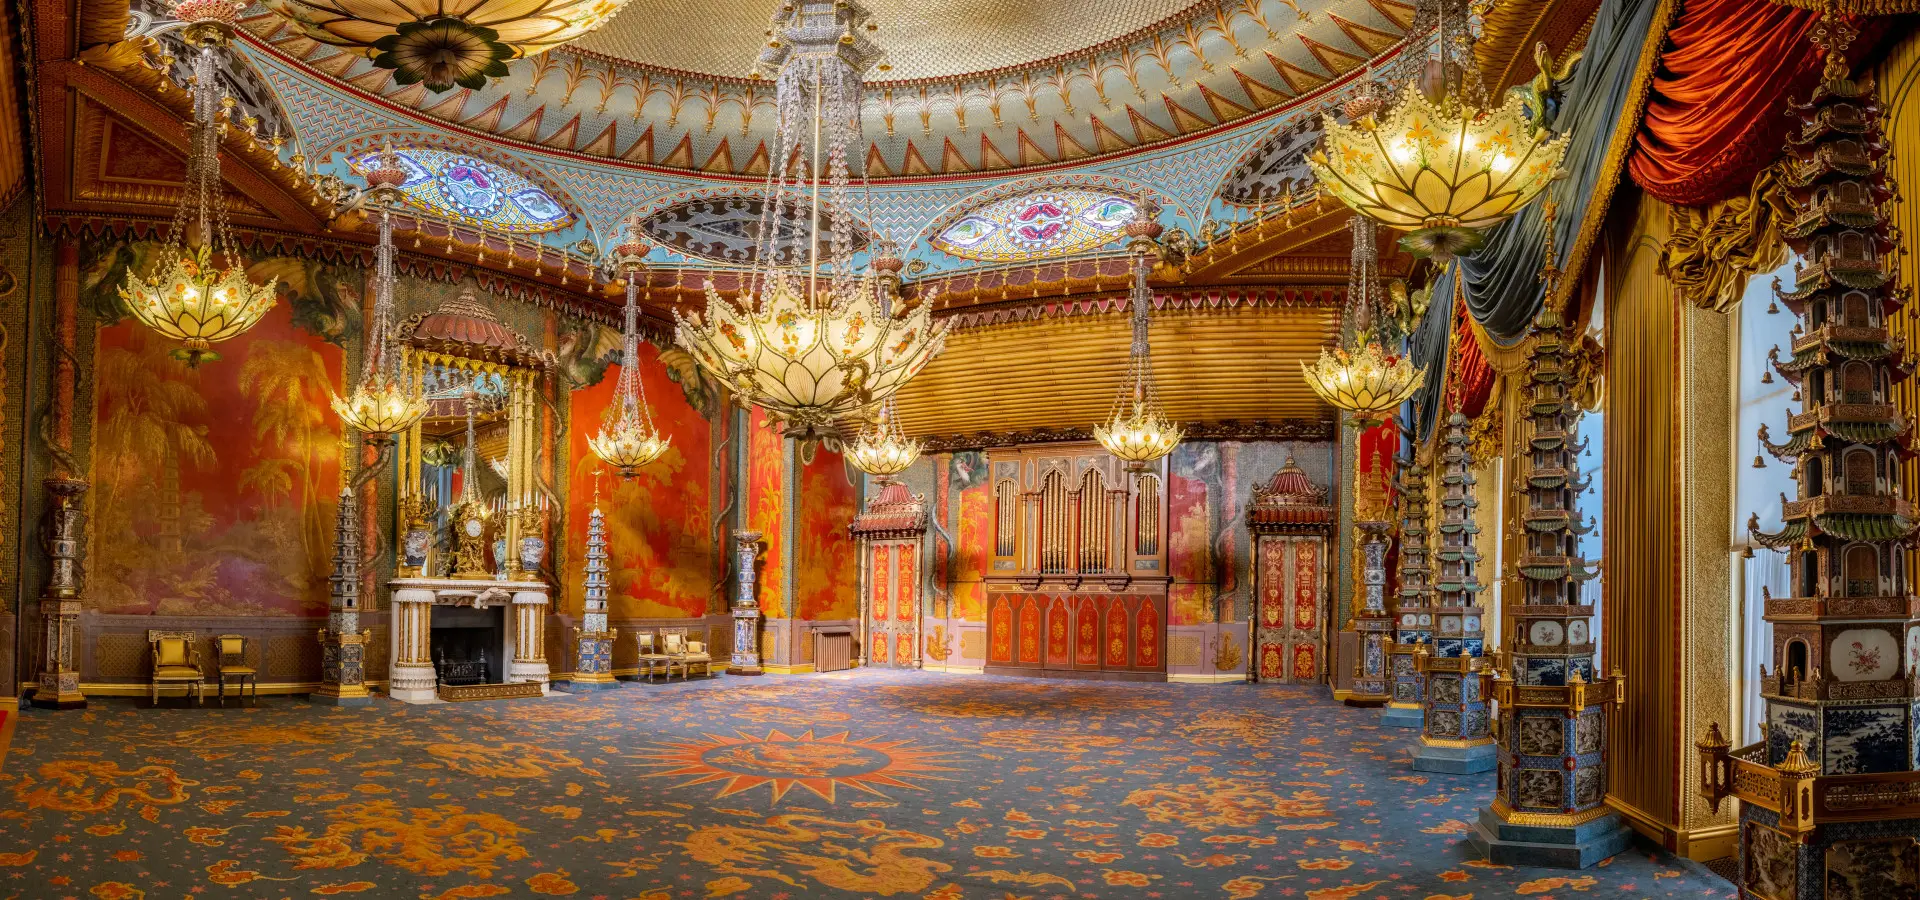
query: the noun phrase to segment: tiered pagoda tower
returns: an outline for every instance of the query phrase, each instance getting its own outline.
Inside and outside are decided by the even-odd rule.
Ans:
[[[584,564],[584,599],[582,623],[578,630],[574,674],[569,686],[570,690],[593,690],[619,686],[612,674],[612,650],[618,631],[608,629],[609,566],[604,517],[597,500],[590,513]]]
[[[1789,135],[1786,187],[1796,215],[1782,233],[1801,259],[1792,289],[1774,293],[1800,319],[1787,360],[1773,354],[1774,369],[1800,389],[1802,410],[1788,417],[1788,440],[1777,445],[1761,435],[1768,452],[1793,466],[1798,496],[1784,504],[1780,531],[1761,531],[1756,516],[1748,523],[1753,541],[1788,554],[1792,595],[1765,598],[1765,618],[1774,628],[1772,667],[1760,670],[1766,713],[1763,741],[1734,751],[1715,724],[1700,742],[1703,796],[1716,806],[1728,795],[1739,797],[1742,896],[1775,899],[1911,896],[1920,866],[1920,657],[1920,608],[1905,564],[1916,539],[1915,510],[1902,491],[1902,467],[1916,452],[1911,421],[1894,401],[1893,386],[1912,374],[1904,341],[1889,332],[1889,317],[1906,305],[1906,290],[1895,288],[1885,267],[1898,235],[1886,225],[1885,205],[1896,193],[1888,178],[1881,115],[1871,82],[1852,80],[1842,51],[1853,35],[1845,21],[1829,16],[1814,32],[1827,53],[1826,71],[1810,102],[1789,107],[1799,126]]]
[[[1399,500],[1401,504],[1400,548],[1397,570],[1398,585],[1391,611],[1395,621],[1390,663],[1391,699],[1382,716],[1381,724],[1398,727],[1418,727],[1422,726],[1425,680],[1415,663],[1418,650],[1432,641],[1434,616],[1428,543],[1430,510],[1427,466],[1412,455],[1399,460]]]
[[[1356,532],[1355,567],[1359,575],[1361,593],[1345,629],[1356,633],[1360,642],[1360,655],[1348,690],[1334,689],[1335,698],[1354,706],[1382,706],[1391,700],[1389,660],[1394,626],[1386,605],[1387,555],[1391,545],[1393,525],[1387,478],[1380,454],[1373,454],[1370,472],[1361,473],[1356,463],[1354,527]]]
[[[1494,667],[1494,694],[1500,713],[1497,791],[1491,808],[1483,810],[1471,842],[1494,863],[1584,869],[1618,853],[1631,842],[1632,829],[1605,805],[1608,715],[1624,685],[1619,676],[1595,679],[1592,607],[1581,598],[1581,584],[1597,574],[1580,554],[1579,539],[1592,529],[1579,521],[1577,501],[1590,485],[1575,461],[1586,442],[1575,443],[1579,409],[1568,394],[1565,328],[1550,301],[1536,318],[1530,346],[1525,427],[1529,447],[1516,489],[1522,500],[1522,545],[1514,568],[1524,588],[1505,611],[1514,628]],[[1552,298],[1558,273],[1549,263],[1547,297]],[[1550,243],[1545,257],[1555,258]]]
[[[332,573],[329,577],[330,591],[328,627],[319,630],[317,638],[321,645],[323,678],[321,687],[309,696],[315,702],[332,705],[361,705],[371,702],[365,683],[365,650],[370,634],[360,628],[358,599],[360,585],[359,560],[361,553],[358,540],[356,496],[352,487],[344,487],[339,495]]]
[[[1473,495],[1474,480],[1466,417],[1455,411],[1447,423],[1441,460],[1438,530],[1440,543],[1434,556],[1439,565],[1433,612],[1434,637],[1427,653],[1416,653],[1416,667],[1425,677],[1423,733],[1413,764],[1416,770],[1457,774],[1484,772],[1496,767],[1496,753],[1491,732],[1488,698],[1482,690],[1483,613],[1476,600],[1482,589],[1475,570],[1480,556],[1475,548],[1477,503]]]

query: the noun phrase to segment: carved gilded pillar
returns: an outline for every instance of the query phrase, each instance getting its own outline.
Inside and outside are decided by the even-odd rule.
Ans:
[[[584,563],[584,599],[582,623],[576,634],[576,655],[570,690],[596,690],[620,686],[612,675],[611,656],[617,633],[608,628],[607,600],[609,589],[608,572],[609,568],[604,516],[597,503],[590,512]]]
[[[40,601],[43,648],[39,685],[32,702],[38,707],[67,709],[85,707],[86,699],[79,689],[79,675],[73,664],[82,589],[79,570],[82,547],[80,498],[89,485],[77,476],[71,454],[73,409],[77,375],[74,352],[77,330],[78,276],[78,245],[70,236],[57,245],[54,291],[54,386],[49,415],[50,443],[54,475],[43,481],[50,507],[46,515],[43,543],[50,565],[48,581]]]
[[[1469,775],[1494,769],[1497,762],[1483,673],[1484,609],[1477,601],[1483,587],[1476,569],[1481,556],[1475,548],[1477,524],[1466,417],[1453,412],[1444,430],[1438,518],[1439,546],[1434,556],[1440,567],[1435,584],[1435,636],[1431,646],[1415,653],[1416,668],[1424,674],[1426,683],[1423,731],[1413,762],[1415,770]]]
[[[322,649],[322,685],[310,697],[315,702],[332,705],[363,705],[371,701],[365,682],[366,647],[371,633],[359,628],[359,545],[354,487],[342,488],[338,505],[333,570],[329,577],[330,599],[327,627],[317,632]]]

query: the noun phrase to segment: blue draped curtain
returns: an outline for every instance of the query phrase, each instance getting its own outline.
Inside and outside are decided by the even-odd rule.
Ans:
[[[1604,203],[1595,204],[1595,192],[1603,188],[1610,191],[1625,158],[1607,159],[1618,129],[1634,129],[1627,106],[1636,89],[1636,76],[1659,0],[1602,0],[1582,58],[1567,84],[1554,129],[1573,134],[1562,167],[1570,174],[1549,187],[1545,195],[1557,205],[1554,240],[1560,266],[1565,267],[1587,216],[1604,214]],[[1410,337],[1411,358],[1426,372],[1425,386],[1409,403],[1414,431],[1423,442],[1432,434],[1445,390],[1448,337],[1454,314],[1455,278],[1463,279],[1467,310],[1495,342],[1508,347],[1521,341],[1542,304],[1543,290],[1538,278],[1544,259],[1544,197],[1522,209],[1515,217],[1489,230],[1483,248],[1462,258],[1435,282],[1430,306]]]

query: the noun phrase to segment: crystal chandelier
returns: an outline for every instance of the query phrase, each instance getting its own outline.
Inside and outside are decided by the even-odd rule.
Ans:
[[[853,444],[846,452],[846,458],[858,469],[886,483],[909,468],[920,458],[923,448],[919,440],[907,437],[898,424],[894,411],[894,401],[890,398],[882,404],[873,425],[860,433]]]
[[[426,415],[429,405],[424,385],[406,371],[405,359],[395,339],[393,294],[396,279],[391,211],[400,201],[400,186],[408,178],[389,148],[383,152],[375,168],[367,173],[368,197],[380,207],[374,276],[374,307],[361,378],[348,397],[333,396],[332,407],[347,425],[359,431],[371,442],[386,441],[416,424]]]
[[[848,150],[860,146],[861,75],[879,61],[880,53],[861,32],[868,13],[851,0],[796,0],[774,16],[773,39],[760,58],[761,70],[776,71],[777,135],[773,159],[785,161],[769,173],[753,268],[739,297],[725,300],[709,282],[705,314],[676,315],[676,340],[706,373],[730,389],[740,404],[761,406],[791,438],[838,445],[835,421],[860,414],[893,394],[942,349],[947,328],[933,321],[928,297],[902,313],[895,310],[903,263],[894,247],[880,241],[873,246],[865,275],[855,272],[855,253],[860,233],[849,200]],[[802,207],[808,223],[796,237],[778,226]]]
[[[1150,359],[1148,315],[1152,296],[1147,280],[1157,248],[1154,242],[1163,228],[1154,220],[1158,212],[1149,206],[1125,228],[1133,240],[1130,248],[1134,263],[1134,277],[1129,302],[1132,315],[1132,336],[1127,374],[1107,420],[1093,428],[1094,437],[1110,454],[1126,462],[1131,471],[1143,471],[1148,465],[1168,455],[1182,441],[1183,428],[1166,417],[1161,411]]]
[[[601,26],[625,5],[625,0],[345,0],[261,0],[264,5],[309,38],[371,58],[376,66],[394,71],[394,80],[403,86],[422,82],[437,93],[456,86],[479,90],[491,79],[507,75],[507,61],[534,56],[579,38]]]
[[[606,410],[599,433],[588,437],[589,446],[597,456],[617,469],[622,478],[631,479],[643,467],[656,460],[668,449],[670,438],[663,435],[653,423],[644,395],[638,363],[638,281],[648,246],[637,237],[637,224],[630,224],[628,239],[615,248],[614,262],[625,279],[625,311],[621,368],[615,391],[615,402]]]
[[[1353,240],[1343,345],[1323,350],[1316,364],[1300,363],[1307,384],[1328,403],[1351,413],[1358,424],[1381,420],[1413,395],[1423,382],[1423,375],[1406,355],[1393,353],[1386,348],[1384,296],[1378,281],[1374,221],[1357,215],[1350,222]]]
[[[174,7],[174,14],[187,24],[183,36],[193,49],[191,94],[193,106],[188,167],[182,198],[162,249],[146,279],[130,273],[119,292],[134,317],[160,334],[183,343],[172,355],[194,368],[201,362],[220,358],[209,346],[251,329],[276,303],[275,279],[259,286],[250,282],[228,225],[219,161],[220,125],[215,121],[221,94],[215,78],[215,53],[229,41],[241,6],[226,0],[185,0]],[[189,218],[193,221],[192,246],[188,245]]]
[[[1437,28],[1437,71],[1432,96],[1411,78],[1396,101],[1384,107],[1379,101],[1348,103],[1351,121],[1343,126],[1330,114],[1323,116],[1323,147],[1308,156],[1308,163],[1319,184],[1358,213],[1407,234],[1400,243],[1410,252],[1444,261],[1482,245],[1483,230],[1512,216],[1565,173],[1558,169],[1570,136],[1550,132],[1543,122],[1529,121],[1524,97],[1510,92],[1500,106],[1491,108],[1472,51],[1465,0],[1427,0],[1421,4],[1416,29],[1424,23]]]

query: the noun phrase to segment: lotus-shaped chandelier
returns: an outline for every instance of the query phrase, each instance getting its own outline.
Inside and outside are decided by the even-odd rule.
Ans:
[[[1382,420],[1418,391],[1424,377],[1407,355],[1388,349],[1384,296],[1377,277],[1376,224],[1361,215],[1352,218],[1353,247],[1342,345],[1323,350],[1315,364],[1301,363],[1303,376],[1311,389],[1330,404],[1350,413],[1360,425]]]
[[[846,451],[846,458],[859,470],[875,477],[884,484],[912,466],[921,457],[923,446],[919,440],[907,437],[898,424],[893,402],[890,398],[882,404],[873,424],[868,428],[862,430],[854,442]]]
[[[331,406],[347,425],[362,432],[368,441],[380,443],[412,427],[426,415],[429,405],[424,384],[418,374],[408,370],[404,354],[397,343],[394,322],[395,253],[391,212],[401,201],[400,187],[408,176],[389,149],[383,152],[375,168],[367,173],[368,199],[379,207],[378,234],[375,259],[374,286],[375,303],[361,378],[347,397],[334,395]]]
[[[772,23],[775,39],[760,57],[761,68],[777,70],[775,88],[778,122],[774,160],[786,160],[769,173],[754,266],[737,298],[722,297],[709,282],[705,313],[676,316],[676,340],[706,373],[728,388],[740,404],[762,407],[789,436],[807,442],[840,443],[834,423],[863,413],[893,395],[943,348],[946,327],[933,321],[928,298],[903,310],[897,307],[903,262],[890,243],[875,242],[863,273],[855,265],[858,228],[852,208],[847,150],[860,146],[861,75],[881,58],[862,32],[867,12],[850,0],[803,0],[784,6]],[[809,224],[796,236],[775,225],[805,202]],[[782,268],[776,261],[791,258],[805,264]]]
[[[1432,93],[1410,78],[1392,103],[1370,101],[1347,104],[1350,121],[1343,125],[1330,114],[1323,116],[1323,147],[1308,155],[1308,164],[1320,185],[1359,214],[1407,234],[1400,243],[1410,252],[1444,261],[1482,245],[1484,230],[1514,215],[1564,174],[1559,167],[1570,137],[1530,120],[1525,98],[1510,92],[1498,107],[1487,104],[1483,82],[1474,62],[1464,0],[1425,0],[1420,11],[1426,22],[1437,22],[1438,57]]]
[[[507,61],[536,55],[568,43],[600,27],[625,5],[626,0],[262,0],[263,4],[308,37],[370,58],[376,66],[393,70],[396,83],[406,85],[422,82],[430,89],[441,92],[456,86],[480,90],[489,79],[507,75]]]
[[[663,435],[653,422],[644,394],[638,363],[638,317],[637,282],[643,269],[644,258],[649,249],[637,236],[637,223],[630,226],[628,239],[615,249],[614,259],[625,280],[626,288],[621,366],[613,403],[607,409],[599,432],[588,438],[589,446],[596,455],[615,468],[625,480],[637,475],[639,469],[657,460],[670,446],[670,437]]]
[[[187,0],[174,6],[174,15],[188,23],[183,35],[194,51],[189,160],[183,194],[162,249],[145,279],[130,272],[119,293],[134,317],[157,332],[183,345],[172,354],[192,367],[220,357],[210,346],[250,330],[276,303],[275,280],[257,286],[249,278],[228,224],[219,161],[220,126],[216,119],[220,101],[214,54],[229,42],[240,7],[228,0]],[[193,245],[187,244],[191,222]]]
[[[1152,295],[1147,280],[1157,248],[1154,242],[1162,228],[1155,220],[1158,211],[1150,206],[1125,228],[1133,240],[1130,248],[1135,272],[1129,302],[1133,320],[1128,372],[1106,421],[1093,427],[1093,436],[1110,454],[1126,462],[1131,471],[1143,471],[1150,464],[1168,455],[1181,441],[1185,430],[1161,411],[1150,358],[1149,317]]]

